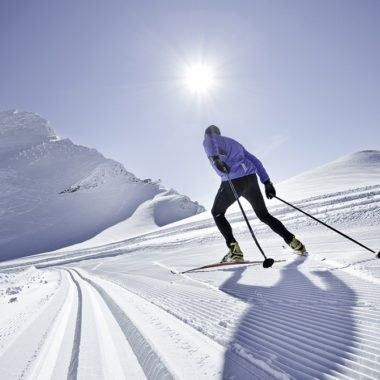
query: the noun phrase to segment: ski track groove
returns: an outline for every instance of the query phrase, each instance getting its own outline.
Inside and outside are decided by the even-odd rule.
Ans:
[[[83,296],[81,288],[78,282],[74,277],[70,271],[64,268],[70,276],[76,287],[77,291],[78,300],[77,315],[75,326],[73,345],[71,357],[68,372],[68,380],[76,380],[78,375],[79,358],[81,339],[82,322],[83,306]]]
[[[161,379],[172,379],[174,378],[151,347],[144,337],[128,317],[111,297],[97,284],[91,280],[86,278],[75,269],[69,269],[78,275],[80,279],[89,284],[100,296],[104,301],[110,311],[124,334],[141,366],[148,380],[154,378]]]
[[[118,325],[111,312],[108,308],[103,299],[98,293],[89,283],[85,281],[73,271],[72,274],[77,281],[83,294],[83,304],[81,339],[77,375],[78,378],[115,379],[121,379],[127,376],[141,379],[145,378],[142,370],[133,352]]]

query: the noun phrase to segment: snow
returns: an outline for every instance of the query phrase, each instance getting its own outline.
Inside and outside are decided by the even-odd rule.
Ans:
[[[161,183],[148,180],[141,180],[125,169],[123,165],[113,160],[106,158],[96,150],[74,144],[71,140],[58,138],[49,122],[35,113],[12,111],[1,111],[0,116],[0,246],[2,260],[58,249],[88,240],[110,227],[117,225],[122,237],[133,236],[142,231],[140,219],[141,209],[151,211],[145,214],[145,221],[153,229],[204,211],[203,207],[196,202],[191,201],[188,197],[166,189]]]
[[[268,207],[306,246],[310,254],[307,258],[298,256],[283,246],[283,241],[247,211],[251,224],[267,256],[279,261],[266,270],[261,264],[208,269],[185,274],[171,274],[170,268],[181,271],[219,261],[225,253],[225,245],[208,211],[179,221],[176,215],[194,204],[184,196],[179,199],[175,192],[164,190],[135,205],[130,217],[110,227],[88,241],[62,249],[18,258],[0,263],[0,364],[3,379],[59,379],[68,378],[125,379],[380,379],[380,261],[370,252],[278,201],[268,201]],[[377,253],[380,248],[379,220],[380,206],[380,151],[366,151],[353,154],[276,185],[280,196],[362,243]],[[115,192],[115,186],[127,181],[130,186],[162,186],[158,184],[135,182],[134,176],[118,175],[119,165],[100,160],[98,170],[96,165],[66,187],[79,186],[78,190],[63,196],[89,196],[105,186],[108,193]],[[232,211],[229,215],[236,236],[248,260],[262,260],[240,213]],[[39,221],[40,211],[36,207],[35,221]]]
[[[16,110],[12,110],[8,111],[0,111],[0,158],[5,159],[11,154],[20,152],[32,146],[37,146],[46,142],[54,141],[58,138],[55,134],[49,122],[40,117],[36,114],[28,112],[19,112]]]
[[[283,182],[279,185],[279,189],[283,194],[287,194],[289,200],[299,199],[303,197],[311,197],[316,195],[320,195],[345,191],[349,188],[351,189],[365,186],[378,185],[380,176],[380,151],[372,150],[353,153],[340,158],[315,169],[302,173]]]

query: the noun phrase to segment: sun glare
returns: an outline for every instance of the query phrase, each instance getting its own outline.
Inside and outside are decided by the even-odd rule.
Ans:
[[[190,90],[200,93],[209,90],[213,83],[213,73],[210,67],[206,65],[202,64],[199,64],[188,67],[186,72],[185,79],[186,83]]]

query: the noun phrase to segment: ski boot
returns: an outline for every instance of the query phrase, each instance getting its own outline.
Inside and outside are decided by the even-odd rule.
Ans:
[[[240,248],[237,242],[233,242],[231,243],[230,244],[230,248],[229,252],[225,255],[221,261],[221,263],[234,262],[243,262],[244,260],[243,253]]]
[[[308,252],[306,251],[306,247],[297,239],[293,236],[293,238],[291,242],[289,243],[290,247],[294,250],[296,254],[304,256],[308,256]]]

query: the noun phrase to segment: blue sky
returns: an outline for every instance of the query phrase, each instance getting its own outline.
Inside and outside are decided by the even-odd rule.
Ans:
[[[156,179],[210,208],[220,181],[206,159],[202,145],[204,129],[211,124],[219,125],[223,134],[238,140],[252,153],[260,158],[275,183],[349,153],[367,149],[380,149],[380,52],[380,2],[376,0],[333,0],[167,1],[33,0],[5,0],[0,2],[0,108],[35,112],[50,120],[58,135],[71,138],[75,143],[98,149],[106,156],[121,162],[138,177]],[[205,95],[194,94],[184,84],[185,66],[199,62],[211,65],[215,74],[215,84]]]

